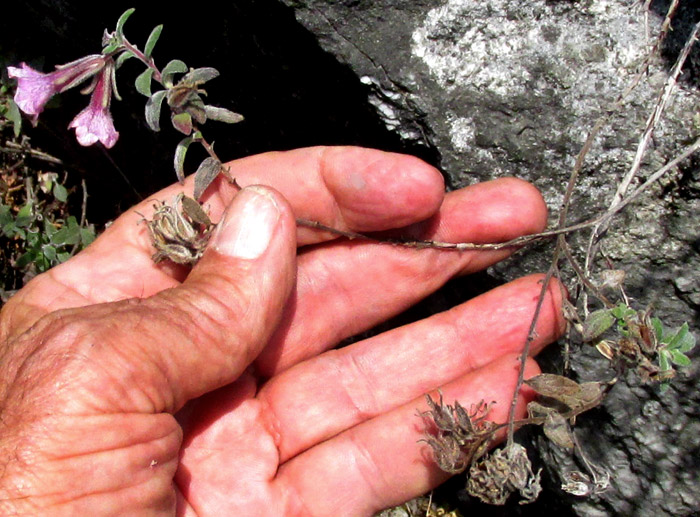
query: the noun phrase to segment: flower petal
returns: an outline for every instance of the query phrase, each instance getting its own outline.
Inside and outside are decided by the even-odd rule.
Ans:
[[[13,78],[17,78],[18,84],[14,99],[19,108],[27,114],[37,116],[41,113],[47,101],[56,93],[57,89],[53,82],[52,74],[43,74],[22,63],[20,68],[12,67],[8,67],[8,75]]]
[[[119,133],[115,130],[112,118],[109,112],[105,109],[95,109],[91,104],[77,115],[70,124],[69,128],[76,128],[76,137],[79,143],[84,146],[88,146],[95,143],[99,140],[105,147],[109,148],[113,147],[118,139]]]

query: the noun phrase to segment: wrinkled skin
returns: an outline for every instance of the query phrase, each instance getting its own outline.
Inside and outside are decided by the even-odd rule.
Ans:
[[[322,232],[296,227],[294,217],[311,219],[341,229],[447,241],[498,242],[543,229],[547,212],[540,194],[527,183],[510,178],[477,185],[445,195],[439,172],[415,158],[359,148],[314,148],[255,156],[230,163],[230,172],[241,185],[269,185],[244,189],[239,195],[224,181],[215,182],[205,196],[214,222],[225,216],[200,262],[191,270],[168,263],[154,264],[147,232],[139,214],[152,215],[154,200],[170,200],[182,187],[174,185],[125,213],[84,252],[29,283],[6,304],[0,316],[0,515],[366,515],[428,491],[447,478],[432,462],[425,443],[417,443],[426,427],[415,411],[427,409],[423,394],[440,388],[447,402],[459,399],[464,406],[483,400],[495,401],[488,418],[504,422],[517,375],[517,354],[523,344],[541,285],[538,275],[517,280],[440,314],[334,351],[336,343],[395,315],[456,276],[480,270],[508,256],[512,250],[463,252],[410,249],[366,242],[340,240]],[[538,324],[533,354],[562,332],[559,287],[551,285]],[[535,362],[529,360],[526,375],[539,373]],[[521,392],[520,415],[530,393]]]

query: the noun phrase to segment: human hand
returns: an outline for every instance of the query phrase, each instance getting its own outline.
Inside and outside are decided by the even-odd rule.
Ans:
[[[222,180],[207,191],[213,221],[225,216],[201,261],[191,270],[168,263],[156,265],[141,214],[151,215],[153,199],[170,200],[182,187],[173,185],[123,215],[83,253],[33,280],[4,306],[0,321],[0,513],[68,515],[365,515],[425,492],[446,479],[419,442],[424,426],[415,411],[426,407],[422,394],[440,388],[448,402],[457,398],[463,404],[495,400],[489,419],[505,421],[518,370],[517,353],[523,345],[541,285],[536,275],[509,283],[451,310],[334,351],[338,341],[364,331],[410,306],[455,276],[482,269],[508,256],[509,250],[460,252],[410,249],[368,242],[338,240],[321,232],[295,227],[294,217],[312,219],[337,228],[365,232],[398,229],[396,235],[456,242],[495,242],[542,230],[547,212],[538,191],[520,180],[502,179],[444,195],[440,173],[415,158],[356,148],[314,148],[260,155],[232,162],[230,172],[241,185],[266,184],[238,193]],[[562,329],[559,288],[552,286],[539,320],[533,354],[557,337]],[[538,366],[530,359],[525,374],[536,375]],[[524,412],[525,391],[518,412]]]

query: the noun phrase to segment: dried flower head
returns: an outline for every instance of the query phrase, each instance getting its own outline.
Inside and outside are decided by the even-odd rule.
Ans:
[[[181,193],[175,199],[172,205],[163,204],[157,205],[152,220],[146,222],[156,252],[153,256],[153,261],[158,262],[167,259],[179,264],[190,265],[196,263],[202,256],[209,239],[213,225],[204,211],[197,202]]]
[[[519,504],[527,504],[535,501],[541,491],[540,478],[540,471],[534,474],[525,448],[516,443],[514,443],[503,449],[499,449],[479,461],[472,464],[466,488],[469,494],[478,498],[486,503],[496,505],[503,505],[512,493],[518,491],[523,498]]]
[[[453,474],[464,471],[470,463],[485,453],[491,440],[496,425],[486,419],[490,406],[482,401],[471,407],[469,412],[456,401],[454,406],[444,403],[441,394],[438,402],[434,401],[428,394],[426,398],[430,410],[419,414],[433,422],[438,431],[434,434],[429,433],[424,440],[432,449],[435,462],[442,470]]]

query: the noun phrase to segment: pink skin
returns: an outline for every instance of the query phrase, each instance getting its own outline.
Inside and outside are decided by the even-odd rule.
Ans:
[[[344,241],[296,227],[294,217],[304,217],[347,230],[388,231],[430,239],[496,241],[542,230],[547,212],[539,192],[525,182],[509,178],[473,186],[445,195],[438,171],[414,158],[358,148],[313,148],[251,157],[228,164],[241,185],[266,184],[237,194],[224,182],[215,182],[206,195],[213,220],[225,219],[200,263],[190,271],[178,266],[152,264],[150,244],[140,214],[151,215],[154,200],[168,200],[183,187],[173,185],[123,215],[83,253],[32,281],[6,304],[0,315],[0,513],[71,515],[366,515],[429,490],[447,477],[431,460],[425,444],[417,443],[425,429],[415,410],[427,409],[422,395],[440,388],[448,402],[458,399],[465,405],[484,399],[497,401],[489,418],[504,421],[518,369],[517,360],[541,285],[539,275],[520,279],[435,316],[335,351],[336,342],[371,327],[426,296],[452,277],[477,271],[506,257],[512,250],[456,253]],[[560,287],[551,284],[538,325],[533,354],[558,337],[563,328]],[[531,392],[521,391],[518,412],[521,416]],[[528,360],[526,376],[539,372],[533,360]]]

